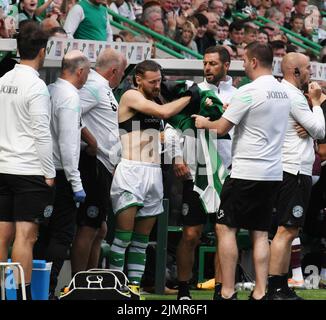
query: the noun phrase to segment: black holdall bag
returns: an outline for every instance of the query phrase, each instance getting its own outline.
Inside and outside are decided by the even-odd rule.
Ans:
[[[140,296],[128,288],[128,280],[125,274],[121,271],[109,269],[91,269],[87,271],[82,271],[75,274],[64,294],[60,296],[59,300],[140,300]]]

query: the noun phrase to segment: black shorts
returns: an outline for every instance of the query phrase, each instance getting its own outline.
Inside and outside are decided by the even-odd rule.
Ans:
[[[77,226],[88,226],[97,229],[101,227],[102,222],[106,220],[109,213],[112,209],[110,198],[110,190],[112,182],[112,175],[102,163],[96,157],[90,156],[84,152],[81,152],[79,165],[79,169],[81,174],[81,178],[86,195],[85,202],[80,204],[77,215]]]
[[[200,200],[199,194],[193,190],[194,184],[192,180],[188,180],[183,182],[183,202],[181,215],[182,219],[182,224],[185,226],[192,226],[204,224],[207,222],[207,216]]]
[[[275,205],[275,201],[280,181],[257,181],[232,178],[228,176],[224,183],[221,194],[221,204],[218,212],[216,215],[216,223],[220,224],[224,224],[232,228],[243,228],[248,230],[267,231],[270,229],[273,209]]]
[[[311,176],[299,174],[295,175],[285,172],[283,172],[283,180],[281,184],[279,189],[275,209],[276,207],[276,212],[277,222],[279,226],[296,227],[302,227],[304,223],[306,212],[308,208],[310,197],[312,185],[312,180]]]
[[[5,221],[9,222],[22,221],[38,223],[45,223],[51,216],[53,212],[54,195],[55,187],[50,187],[46,184],[44,176],[34,175],[16,175],[0,173],[0,221]]]

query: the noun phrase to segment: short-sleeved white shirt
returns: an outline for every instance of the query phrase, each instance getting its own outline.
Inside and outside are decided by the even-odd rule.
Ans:
[[[251,83],[241,87],[233,97],[227,110],[223,115],[224,118],[235,124],[235,127],[232,144],[232,163],[231,178],[261,181],[282,181],[282,169],[281,152],[288,121],[290,106],[290,101],[284,85],[280,83],[271,75],[265,75],[259,77]]]
[[[86,83],[83,88],[79,91],[83,123],[94,136],[96,138],[98,146],[97,157],[110,172],[112,173],[115,167],[120,160],[121,152],[121,145],[119,133],[118,116],[118,104],[115,98],[107,80],[94,70],[91,70]]]

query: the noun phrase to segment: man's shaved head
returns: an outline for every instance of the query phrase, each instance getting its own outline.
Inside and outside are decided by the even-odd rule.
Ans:
[[[282,72],[285,77],[289,72],[293,73],[293,70],[296,68],[300,68],[300,67],[308,62],[309,62],[309,58],[305,55],[301,53],[292,52],[285,55],[282,60],[281,67]]]
[[[281,65],[281,69],[283,74],[284,79],[292,83],[298,88],[302,90],[307,90],[310,79],[311,72],[310,65],[310,61],[309,57],[300,53],[293,52],[286,54],[283,58]]]

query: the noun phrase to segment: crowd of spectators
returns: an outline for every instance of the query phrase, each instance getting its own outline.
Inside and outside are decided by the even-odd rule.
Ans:
[[[319,57],[297,45],[292,44],[293,39],[297,43],[303,41],[294,36],[294,32],[324,47],[326,43],[326,18],[323,18],[324,2],[311,0],[143,0],[22,0],[18,3],[14,0],[0,0],[0,36],[6,38],[14,36],[21,22],[31,19],[38,21],[55,35],[93,40],[123,41],[127,42],[144,41],[156,42],[148,36],[136,36],[131,32],[126,30],[113,32],[110,25],[111,15],[107,15],[105,21],[93,18],[102,16],[103,8],[107,7],[124,17],[137,22],[158,33],[171,39],[196,52],[203,54],[206,48],[216,44],[223,45],[228,49],[233,59],[241,59],[242,48],[249,43],[257,40],[263,43],[270,42],[278,56],[282,56],[287,52],[297,51],[308,54],[312,60],[326,61],[323,49]],[[270,20],[259,27],[253,22],[258,16],[262,16]],[[192,59],[192,55],[182,50],[178,51],[187,58]],[[245,18],[234,17],[235,12],[245,14]],[[291,30],[293,34],[285,33],[281,27]],[[92,4],[84,8],[83,2]],[[86,28],[89,32],[81,31]]]

